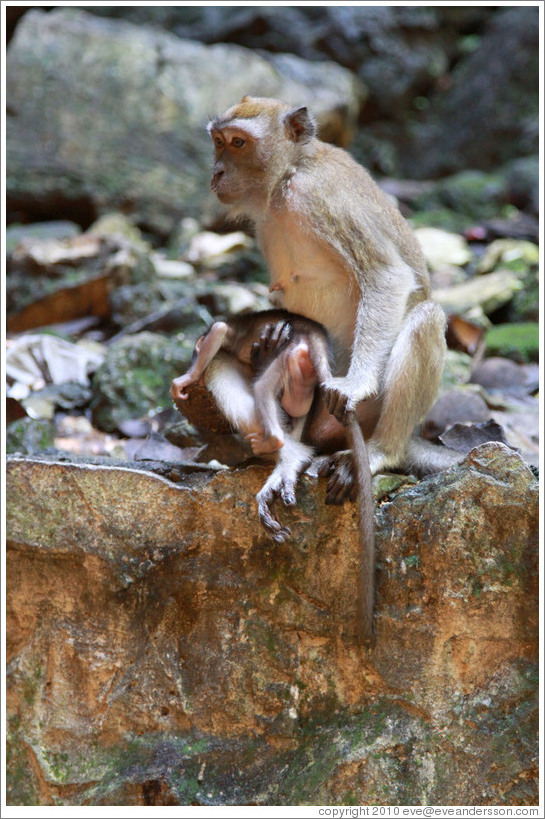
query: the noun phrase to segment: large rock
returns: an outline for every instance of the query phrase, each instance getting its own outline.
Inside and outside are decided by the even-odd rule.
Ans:
[[[137,244],[121,235],[106,236],[89,232],[69,238],[27,238],[20,241],[8,256],[6,284],[7,328],[9,332],[22,332],[28,329],[65,321],[90,314],[105,318],[111,316],[113,295],[118,288],[146,283],[151,290],[155,279],[155,270],[148,253]]]
[[[309,104],[327,129],[329,137],[345,141],[359,109],[359,85],[348,71],[331,63],[320,63],[320,83],[316,84],[315,67],[295,57],[275,65],[245,48],[228,45],[205,46],[156,29],[140,27],[128,22],[103,19],[76,9],[62,8],[49,13],[33,10],[23,17],[9,46],[7,61],[7,153],[8,159],[7,192],[9,210],[39,214],[78,210],[88,215],[115,207],[133,215],[139,223],[161,234],[169,234],[181,216],[215,212],[216,205],[209,193],[209,172],[212,148],[204,129],[208,117],[238,101],[244,94],[279,97],[295,104]]]
[[[370,91],[370,111],[399,116],[404,113],[415,95],[424,93],[448,68],[449,57],[458,53],[459,32],[470,33],[482,27],[494,10],[478,6],[453,8],[432,6],[334,5],[321,6],[168,6],[94,6],[92,13],[123,18],[144,24],[159,25],[185,38],[201,40],[206,43],[236,43],[252,49],[266,50],[270,53],[289,52],[321,64],[324,55],[360,74]]]
[[[522,7],[506,8],[493,17],[477,49],[454,68],[450,89],[432,94],[429,111],[419,124],[414,126],[412,147],[401,158],[405,172],[416,178],[426,178],[454,172],[467,167],[490,171],[515,158],[535,154],[539,136],[539,17],[537,7]]]
[[[280,547],[271,544],[256,523],[255,493],[267,475],[264,466],[185,479],[179,486],[146,472],[14,458],[8,462],[8,654],[9,804],[136,804],[406,804],[536,804],[537,795],[537,623],[538,484],[519,456],[499,443],[475,449],[460,467],[413,486],[382,490],[377,511],[377,643],[369,656],[353,640],[358,552],[355,507],[325,507],[322,486],[309,477],[302,480],[296,510],[279,510],[293,528],[294,540]]]

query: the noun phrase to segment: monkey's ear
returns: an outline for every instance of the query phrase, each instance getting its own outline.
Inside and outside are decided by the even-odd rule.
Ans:
[[[307,142],[315,136],[317,132],[317,126],[315,121],[310,115],[306,107],[302,107],[291,110],[284,118],[284,124],[287,138],[295,142],[299,142],[303,143]]]

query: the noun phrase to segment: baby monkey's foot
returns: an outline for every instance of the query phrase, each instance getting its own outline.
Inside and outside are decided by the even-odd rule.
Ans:
[[[266,437],[263,432],[254,432],[245,436],[245,439],[249,441],[251,445],[253,453],[257,455],[272,453],[277,451],[285,445],[283,439],[273,435]]]
[[[174,401],[185,400],[188,398],[186,388],[196,382],[199,379],[187,373],[174,379],[171,386],[170,393],[171,396]]]

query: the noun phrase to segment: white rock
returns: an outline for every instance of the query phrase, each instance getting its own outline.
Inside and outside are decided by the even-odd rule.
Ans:
[[[452,265],[463,266],[471,260],[472,256],[468,243],[462,236],[432,227],[423,227],[413,230],[420,244],[429,267],[433,270],[437,270],[446,265]]]
[[[187,256],[187,260],[191,263],[196,264],[204,264],[213,267],[219,266],[224,263],[230,253],[243,249],[250,249],[253,245],[252,241],[243,231],[238,231],[222,235],[206,231],[195,236],[191,241]]]

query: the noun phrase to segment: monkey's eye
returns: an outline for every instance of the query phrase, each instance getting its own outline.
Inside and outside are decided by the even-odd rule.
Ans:
[[[230,144],[236,148],[240,148],[244,146],[246,141],[243,139],[239,137],[233,137]]]
[[[218,136],[214,138],[214,142],[216,146],[216,147],[220,148],[224,146],[224,142],[222,138]]]

